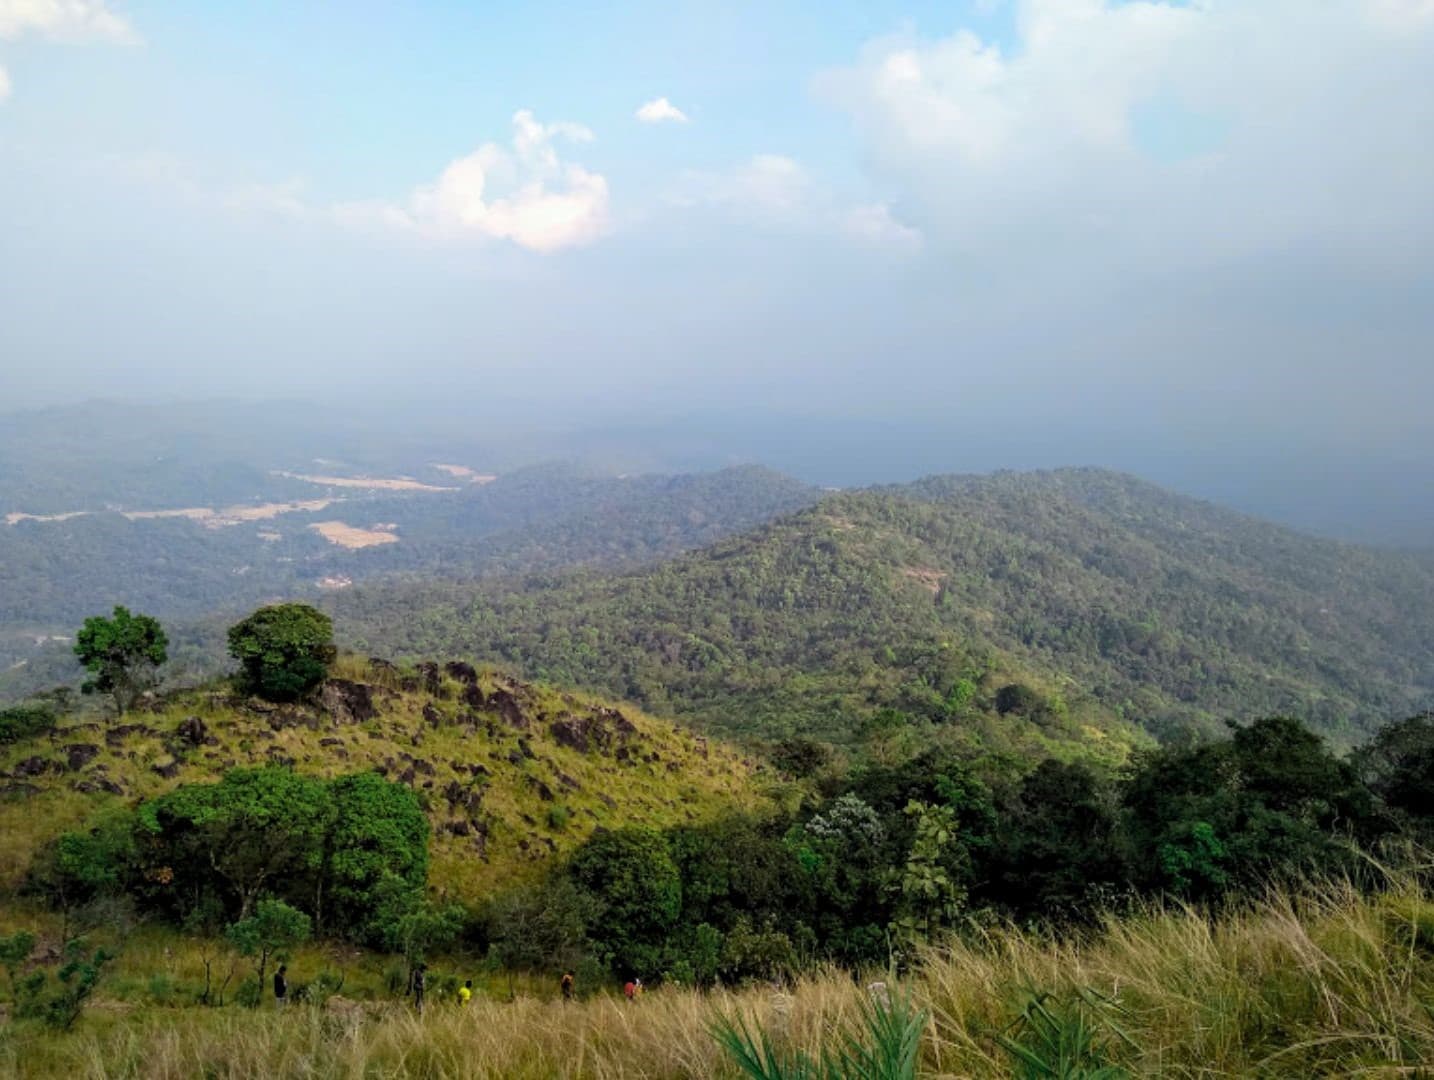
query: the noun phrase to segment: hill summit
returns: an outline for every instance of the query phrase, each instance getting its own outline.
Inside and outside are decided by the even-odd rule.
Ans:
[[[0,748],[0,890],[18,885],[40,845],[65,831],[87,826],[106,810],[154,797],[181,784],[213,780],[234,767],[273,764],[318,777],[372,770],[414,789],[429,818],[433,836],[430,882],[441,894],[473,898],[501,883],[536,875],[549,861],[579,846],[596,828],[640,824],[658,827],[707,819],[760,802],[762,765],[745,759],[734,749],[624,706],[542,686],[462,662],[424,662],[402,670],[385,661],[345,657],[311,703],[275,704],[236,695],[220,685],[170,695],[149,710],[104,723],[85,716],[67,717],[47,733]]]

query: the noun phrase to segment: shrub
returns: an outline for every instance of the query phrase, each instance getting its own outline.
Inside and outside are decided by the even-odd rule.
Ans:
[[[53,710],[44,705],[21,705],[0,710],[0,745],[18,742],[46,733],[54,728],[57,719]]]
[[[228,630],[229,653],[241,663],[240,682],[248,691],[274,701],[294,700],[306,693],[322,681],[336,655],[331,618],[309,605],[292,603],[263,607]]]

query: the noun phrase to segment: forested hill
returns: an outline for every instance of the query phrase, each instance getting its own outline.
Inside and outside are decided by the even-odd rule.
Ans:
[[[222,525],[179,517],[134,517],[109,511],[51,520],[0,521],[0,702],[73,678],[76,669],[64,641],[85,617],[122,603],[172,622],[226,617],[274,597],[305,598],[376,577],[396,576],[445,581],[591,565],[627,567],[689,551],[812,503],[820,493],[793,479],[757,466],[734,467],[707,474],[611,476],[560,463],[521,468],[490,482],[428,492],[382,493],[310,483],[307,495],[335,504]],[[358,538],[357,547],[327,539],[320,530],[337,522]],[[180,650],[190,661],[205,662],[191,650]],[[194,635],[183,630],[176,640],[189,643]],[[439,484],[454,481],[422,474]]]
[[[730,731],[776,734],[796,729],[849,739],[883,707],[902,710],[916,723],[959,724],[993,710],[1001,686],[1026,685],[1035,693],[1018,706],[1041,715],[1122,716],[1160,735],[1276,712],[1294,714],[1349,740],[1370,724],[1423,707],[1434,697],[1434,568],[1420,558],[1317,540],[1102,470],[930,478],[909,486],[836,494],[799,513],[660,566],[625,574],[576,574],[465,587],[419,586],[369,590],[337,599],[339,629],[364,647],[414,654],[453,650],[483,655],[562,682],[597,687]]]

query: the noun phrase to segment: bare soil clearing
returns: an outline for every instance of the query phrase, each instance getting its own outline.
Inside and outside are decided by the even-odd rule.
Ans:
[[[406,477],[384,478],[361,476],[350,477],[293,473],[289,472],[278,472],[274,475],[327,486],[369,490],[434,492],[457,491],[457,488],[429,484]]]
[[[359,549],[398,542],[395,525],[381,525],[368,529],[357,528],[340,521],[327,521],[310,524],[309,528],[313,529],[331,543],[350,549]]]

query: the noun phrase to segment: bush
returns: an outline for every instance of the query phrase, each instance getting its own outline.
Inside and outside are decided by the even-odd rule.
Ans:
[[[21,705],[0,710],[0,745],[10,744],[28,739],[48,732],[54,728],[57,720],[55,713],[49,707],[41,705]]]
[[[229,654],[241,663],[240,682],[246,690],[273,701],[287,701],[299,698],[321,682],[336,655],[331,618],[309,605],[290,603],[261,608],[228,631]]]
[[[1016,683],[1005,685],[998,689],[995,698],[995,706],[998,713],[1004,715],[1013,714],[1023,716],[1032,716],[1043,708],[1044,702],[1037,692],[1024,684]]]

